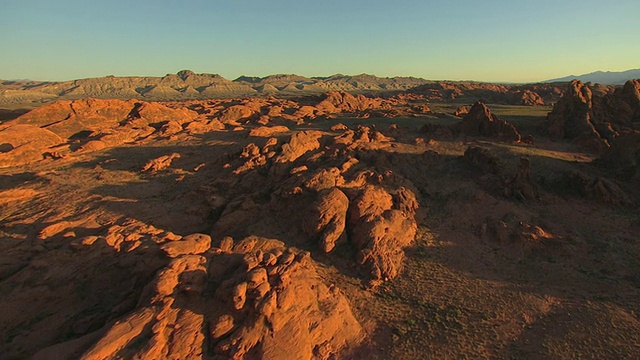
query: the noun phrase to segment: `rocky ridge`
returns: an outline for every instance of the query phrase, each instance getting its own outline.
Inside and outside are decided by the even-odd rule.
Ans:
[[[549,104],[556,101],[562,93],[561,89],[554,85],[542,84],[520,85],[499,85],[469,82],[437,82],[411,77],[382,78],[366,74],[351,76],[338,74],[328,77],[308,77],[281,74],[262,77],[252,77],[242,76],[232,81],[215,74],[197,74],[188,70],[183,70],[175,74],[168,74],[162,77],[120,77],[110,76],[59,82],[15,81],[0,81],[0,104],[28,104],[32,106],[57,100],[72,100],[88,98],[113,99],[127,100],[132,99],[157,100],[188,100],[277,95],[281,97],[286,97],[324,94],[328,92],[341,92],[376,94],[396,94],[402,92],[413,94],[421,94],[434,101],[464,100],[472,102],[478,99],[491,103],[501,103],[519,105],[536,105]]]
[[[569,139],[595,151],[601,152],[608,148],[613,140],[623,132],[636,131],[640,128],[640,80],[628,80],[623,87],[612,89],[585,84],[578,80],[574,80],[569,85],[565,94],[554,107],[547,117],[546,129],[550,136],[556,139]]]

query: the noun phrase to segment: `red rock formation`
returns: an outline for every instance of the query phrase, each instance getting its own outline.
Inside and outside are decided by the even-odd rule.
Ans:
[[[315,203],[311,206],[311,213],[307,219],[306,230],[311,236],[319,236],[318,242],[321,249],[325,252],[329,252],[333,250],[338,240],[343,237],[345,231],[347,211],[349,204],[349,200],[345,194],[339,189],[335,187],[329,190],[325,190],[318,194],[318,198]]]
[[[556,139],[575,139],[582,142],[590,141],[594,141],[601,144],[600,147],[606,147],[606,142],[604,142],[594,125],[595,123],[591,110],[593,106],[592,91],[579,80],[573,80],[569,86],[567,91],[560,101],[555,105],[552,111],[547,117],[547,129],[550,135]]]
[[[82,142],[76,147],[83,151],[94,151],[138,140],[147,137],[156,130],[151,124],[164,124],[160,134],[165,135],[174,134],[182,130],[181,125],[195,119],[198,114],[185,108],[174,109],[158,103],[151,103],[135,101],[85,99],[87,100],[60,101],[38,108],[11,121],[11,124],[28,124],[38,126],[60,136],[64,141],[77,143]]]
[[[534,181],[531,172],[531,167],[529,158],[525,157],[521,157],[517,172],[513,177],[507,180],[505,188],[505,195],[508,197],[514,197],[523,201],[529,201],[538,199],[539,196],[537,186]]]
[[[380,107],[385,103],[381,98],[369,98],[362,95],[354,95],[344,92],[330,92],[326,94],[327,98],[317,104],[316,108],[321,111],[327,113],[351,113],[362,112],[368,110],[376,109]]]
[[[303,359],[328,359],[339,354],[345,347],[356,345],[363,337],[361,327],[352,315],[348,302],[335,286],[328,287],[319,279],[308,253],[301,253],[285,248],[280,241],[251,237],[234,245],[228,253],[218,248],[201,255],[187,255],[191,253],[201,253],[203,249],[180,251],[168,266],[158,272],[155,279],[148,287],[136,310],[111,326],[81,358],[89,360],[119,357],[157,359],[164,358],[187,359],[200,359],[212,356],[231,359],[255,358],[276,359],[293,357]],[[143,342],[135,340],[142,337],[149,339]],[[187,238],[169,244],[184,242]]]
[[[169,167],[174,159],[180,158],[180,153],[172,153],[172,154],[159,157],[151,160],[144,165],[142,169],[143,172],[149,172],[153,174],[157,172],[165,169]]]
[[[64,138],[67,138],[83,130],[98,131],[115,127],[129,115],[137,102],[136,100],[123,101],[121,100],[110,100],[86,99],[85,100],[63,101],[58,101],[35,109],[15,119],[14,122],[22,124],[30,124],[46,128]]]
[[[224,109],[220,113],[218,119],[222,124],[235,126],[240,125],[239,120],[245,119],[249,118],[255,114],[255,111],[251,107],[244,105],[235,105]]]
[[[454,111],[453,115],[456,116],[461,117],[469,113],[471,106],[464,105],[459,107]]]
[[[358,250],[357,261],[369,272],[372,285],[396,277],[402,268],[404,256],[403,248],[409,245],[415,238],[417,227],[413,212],[416,205],[411,201],[411,197],[402,197],[408,202],[394,206],[392,196],[382,188],[373,186],[366,186],[362,191],[351,203],[349,209],[350,238]],[[402,191],[409,191],[403,188]]]
[[[547,131],[554,139],[570,139],[599,151],[603,151],[620,131],[627,131],[633,128],[640,120],[640,80],[630,80],[621,88],[616,89],[613,93],[607,90],[594,92],[590,87],[575,79],[569,86],[568,90],[562,98],[554,107],[547,117]]]
[[[471,146],[466,149],[463,157],[465,161],[485,173],[498,174],[500,173],[500,163],[498,157],[493,154],[487,149],[482,147],[476,146]]]
[[[520,100],[520,104],[522,105],[537,106],[545,105],[545,103],[541,96],[537,93],[528,89],[523,91],[519,94]]]
[[[29,163],[43,159],[43,155],[47,150],[50,147],[64,143],[64,140],[54,133],[48,130],[33,125],[21,124],[16,124],[0,130],[0,168],[20,165]]]
[[[274,135],[274,134],[286,132],[290,131],[289,127],[283,126],[262,126],[250,130],[249,135],[249,136],[262,137],[270,137]]]
[[[597,176],[593,176],[577,170],[574,170],[560,173],[553,182],[553,189],[564,195],[568,194],[599,202],[617,206],[629,206],[634,204],[633,200],[613,181]]]
[[[476,136],[482,136],[494,138],[505,141],[520,141],[521,137],[515,127],[506,121],[492,114],[489,108],[479,101],[475,103],[457,126],[459,130],[462,134]]]
[[[276,157],[275,162],[280,163],[292,162],[307,152],[313,150],[317,149],[321,146],[318,140],[323,136],[320,131],[309,130],[307,131],[298,132],[291,136],[290,140],[282,146],[281,154]]]

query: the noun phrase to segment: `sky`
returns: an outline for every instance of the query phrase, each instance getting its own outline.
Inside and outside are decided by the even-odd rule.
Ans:
[[[55,81],[104,76],[160,76],[186,69],[199,73],[217,73],[231,80],[243,75],[296,74],[306,76],[327,76],[338,73],[352,75],[366,73],[381,76],[412,76],[435,80],[468,80],[502,82],[532,82],[601,70],[618,71],[640,68],[640,30],[637,20],[640,15],[640,0],[393,0],[152,0],[0,0],[0,79],[26,79]]]

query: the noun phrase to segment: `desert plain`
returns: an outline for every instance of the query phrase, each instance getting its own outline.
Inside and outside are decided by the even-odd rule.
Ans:
[[[378,78],[368,75],[308,79],[291,75],[227,80],[218,76],[183,71],[160,78],[99,78],[57,83],[2,81],[0,109],[0,359],[569,359],[638,359],[640,351],[640,80],[631,80],[619,87],[580,82],[516,85],[463,82],[429,82],[411,78]]]

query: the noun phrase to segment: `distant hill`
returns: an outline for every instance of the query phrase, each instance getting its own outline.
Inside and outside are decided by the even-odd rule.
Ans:
[[[390,91],[404,91],[430,82],[424,79],[407,77],[394,77],[390,78],[364,74],[354,76],[336,75],[322,78],[318,77],[309,78],[292,74],[279,74],[262,77],[242,76],[232,81],[217,74],[197,74],[188,70],[183,70],[175,74],[168,74],[162,77],[120,77],[110,76],[59,82],[46,82],[13,80],[13,81],[0,80],[0,103],[14,103],[27,101],[38,102],[49,102],[55,99],[76,99],[89,98],[116,99],[175,100],[222,98],[276,94],[286,96],[312,95],[333,91],[347,91],[356,93]]]
[[[569,82],[575,79],[581,80],[583,82],[587,82],[598,83],[604,85],[623,85],[627,81],[633,79],[640,79],[640,69],[634,69],[620,72],[598,71],[581,75],[572,75],[560,78],[552,79],[544,81],[545,83],[558,82]]]
[[[20,81],[0,81],[0,105],[4,108],[31,108],[57,100],[71,100],[92,98],[103,99],[135,99],[149,101],[171,101],[228,98],[279,96],[284,97],[314,96],[330,92],[347,92],[355,94],[369,94],[379,96],[392,96],[402,94],[409,96],[417,96],[423,99],[446,102],[452,101],[472,103],[479,99],[489,103],[520,105],[538,105],[551,104],[558,100],[566,86],[554,84],[497,84],[463,81],[431,81],[414,77],[380,77],[368,74],[350,75],[337,74],[326,77],[308,77],[292,74],[276,74],[263,77],[241,76],[234,80],[227,79],[217,74],[197,74],[188,70],[183,70],[175,74],[170,74],[160,77],[144,77],[136,76],[122,77],[110,76],[58,82]]]

